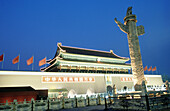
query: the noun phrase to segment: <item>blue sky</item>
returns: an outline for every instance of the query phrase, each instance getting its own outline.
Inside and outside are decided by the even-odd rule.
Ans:
[[[11,60],[20,54],[20,70],[31,70],[31,66],[26,66],[26,60],[30,58],[33,54],[35,58],[34,65],[34,70],[39,71],[40,67],[38,65],[39,60],[43,59],[46,55],[48,60],[49,59],[54,57],[57,47],[57,43],[60,42],[64,45],[85,48],[101,50],[108,51],[113,50],[115,54],[124,57],[129,57],[129,50],[128,46],[127,35],[120,30],[114,20],[115,16],[116,18],[123,23],[123,18],[125,17],[127,8],[130,6],[134,7],[132,8],[133,14],[136,14],[138,20],[137,25],[143,25],[145,28],[145,34],[139,37],[141,51],[143,63],[144,66],[156,66],[160,74],[166,74],[170,75],[169,65],[170,61],[169,57],[170,53],[170,38],[169,34],[170,30],[170,6],[169,8],[170,2],[169,0],[101,0],[0,0],[0,55],[5,52],[4,70],[17,70],[17,64],[13,65]],[[0,69],[2,64],[0,63]]]

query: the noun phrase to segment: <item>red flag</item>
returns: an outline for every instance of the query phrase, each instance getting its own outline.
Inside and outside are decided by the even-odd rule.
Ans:
[[[145,66],[144,71],[148,70],[147,69],[147,66]]]
[[[42,65],[46,64],[46,56],[45,58],[39,61],[39,66],[43,66]]]
[[[15,64],[19,62],[19,56],[17,56],[17,57],[13,59],[12,63]]]
[[[4,58],[4,54],[3,53],[0,57],[0,62],[2,62]]]
[[[27,65],[29,65],[33,63],[33,56],[27,60]]]
[[[147,70],[150,71],[152,70],[152,66]]]
[[[152,70],[152,71],[156,71],[156,65]]]

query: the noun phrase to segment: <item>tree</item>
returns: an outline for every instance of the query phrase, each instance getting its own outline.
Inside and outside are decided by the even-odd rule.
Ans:
[[[162,74],[162,78],[163,82],[166,82],[166,80],[170,81],[170,77],[166,74]]]

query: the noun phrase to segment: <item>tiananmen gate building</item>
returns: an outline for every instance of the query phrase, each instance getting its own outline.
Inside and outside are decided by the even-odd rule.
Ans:
[[[27,89],[31,89],[31,91],[39,91],[36,96],[43,95],[40,90],[46,90],[49,98],[59,97],[63,96],[70,97],[74,97],[74,95],[84,94],[89,95],[100,93],[112,93],[112,89],[113,85],[116,85],[117,91],[130,91],[134,90],[133,76],[131,72],[131,64],[125,62],[129,62],[129,58],[117,56],[111,49],[110,52],[88,49],[73,47],[68,46],[64,46],[59,42],[57,45],[57,50],[53,59],[47,60],[48,66],[44,68],[41,68],[41,72],[27,71],[0,71],[0,84],[1,88],[8,87],[30,87]],[[151,87],[155,87],[155,86],[160,88],[163,84],[161,75],[145,75],[147,82],[147,86]],[[34,98],[36,98],[34,93]],[[3,96],[1,94],[0,98]]]

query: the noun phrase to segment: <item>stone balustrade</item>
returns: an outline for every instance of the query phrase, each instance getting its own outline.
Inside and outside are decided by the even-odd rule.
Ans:
[[[33,99],[30,101],[28,101],[24,100],[23,102],[19,102],[16,100],[12,101],[14,102],[8,103],[8,101],[4,104],[0,104],[0,110],[6,111],[10,110],[17,111],[35,111],[39,110],[44,111],[52,109],[53,110],[65,109],[79,107],[84,107],[94,105],[98,105],[105,104],[105,98],[100,95],[94,95],[92,96],[86,96],[86,98],[84,97],[76,97],[76,96],[73,98],[64,98],[56,99],[58,98],[52,99],[47,98],[47,100],[42,100],[44,99],[39,100],[35,100]]]

